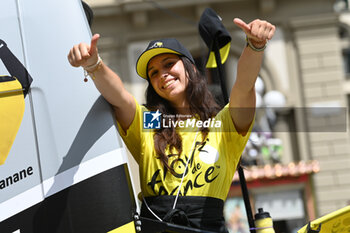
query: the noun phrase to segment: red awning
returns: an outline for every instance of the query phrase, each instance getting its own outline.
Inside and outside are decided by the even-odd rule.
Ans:
[[[320,168],[318,161],[301,161],[297,163],[293,162],[286,165],[280,163],[272,165],[269,164],[264,166],[254,166],[248,167],[243,169],[245,176],[247,182],[262,179],[275,179],[285,177],[296,177],[300,176],[319,172]],[[238,181],[239,179],[237,170],[234,176],[233,181]]]

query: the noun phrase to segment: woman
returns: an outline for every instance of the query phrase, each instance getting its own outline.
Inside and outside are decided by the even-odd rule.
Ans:
[[[227,232],[223,217],[223,207],[238,161],[248,139],[255,113],[255,94],[254,85],[262,62],[263,52],[267,42],[274,35],[275,27],[266,21],[255,20],[248,24],[235,17],[234,23],[247,34],[247,44],[242,53],[238,63],[236,81],[231,91],[229,104],[220,110],[214,99],[208,90],[204,79],[200,75],[189,52],[176,39],[165,39],[152,41],[137,61],[137,73],[148,81],[149,85],[146,94],[146,106],[141,106],[125,88],[119,76],[106,66],[98,55],[97,43],[100,35],[94,35],[90,44],[81,43],[70,50],[68,59],[73,67],[83,67],[93,80],[97,88],[114,109],[120,134],[128,148],[139,165],[142,195],[141,216],[218,232]],[[162,115],[162,127],[154,130],[146,130],[143,121],[147,114],[151,114],[151,123]]]

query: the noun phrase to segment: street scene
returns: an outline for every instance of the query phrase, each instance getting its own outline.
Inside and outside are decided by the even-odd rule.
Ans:
[[[184,232],[273,233],[350,232],[350,137],[349,130],[350,76],[350,6],[347,0],[299,1],[255,0],[64,0],[47,2],[35,0],[31,3],[23,0],[10,0],[3,6],[5,10],[0,22],[0,180],[0,233],[95,232]]]

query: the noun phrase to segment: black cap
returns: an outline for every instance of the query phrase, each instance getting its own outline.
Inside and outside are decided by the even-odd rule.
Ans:
[[[259,208],[258,211],[259,212],[255,214],[255,220],[257,220],[267,218],[271,218],[270,214],[268,213],[270,212],[264,212],[263,208]]]
[[[150,60],[154,57],[160,54],[167,53],[177,54],[178,55],[187,57],[193,64],[195,64],[194,60],[192,56],[188,50],[177,40],[173,38],[167,38],[163,39],[160,39],[151,41],[145,50],[139,57],[136,64],[136,68],[138,75],[142,77],[143,78],[147,79],[147,66]]]
[[[220,52],[221,63],[223,64],[226,60],[228,56],[230,49],[231,36],[222,23],[222,20],[220,16],[218,16],[214,10],[210,8],[206,8],[202,14],[198,26],[200,34],[207,46],[212,51],[210,51],[206,67],[209,68],[213,68],[217,67],[214,51],[214,41],[217,41]]]

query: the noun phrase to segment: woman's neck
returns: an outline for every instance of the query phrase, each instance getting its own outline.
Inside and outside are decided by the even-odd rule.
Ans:
[[[190,115],[191,113],[191,111],[189,105],[187,101],[180,101],[182,102],[173,103],[172,105],[175,109],[177,114],[186,115]]]

